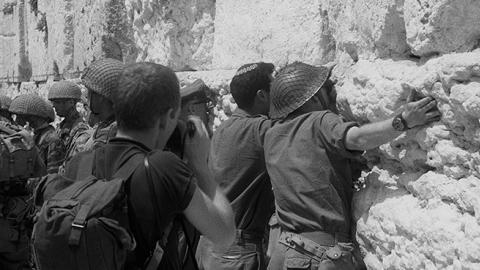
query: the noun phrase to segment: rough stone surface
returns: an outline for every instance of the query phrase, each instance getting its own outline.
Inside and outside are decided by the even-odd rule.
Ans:
[[[213,48],[213,67],[221,69],[235,69],[245,63],[261,61],[273,62],[279,66],[296,60],[300,60],[313,64],[322,64],[334,59],[335,45],[329,32],[328,22],[320,10],[320,1],[301,0],[293,1],[286,0],[274,1],[267,1],[249,0],[243,1],[226,0],[217,2],[216,7],[215,32],[215,38]]]
[[[214,35],[215,1],[211,0],[205,0],[189,1],[185,0],[177,1],[170,0],[166,1],[156,0],[132,0],[127,2],[128,16],[132,22],[132,26],[135,33],[135,39],[136,45],[141,52],[138,56],[137,61],[151,61],[169,66],[177,70],[191,70],[189,69],[201,70],[210,69],[212,60],[212,50]]]
[[[404,0],[368,0],[364,1],[352,0],[343,1],[327,0],[322,0],[322,11],[328,18],[329,25],[336,43],[337,53],[337,58],[342,53],[348,54],[354,61],[376,57],[383,57],[400,56],[408,53],[409,49],[405,39],[406,34],[403,16],[403,8]]]
[[[406,40],[415,55],[421,56],[439,53],[462,52],[468,51],[478,46],[480,37],[480,2],[473,0],[405,0],[404,11],[405,25],[407,36]]]
[[[411,89],[417,89],[421,94],[433,96],[437,101],[443,116],[441,121],[424,128],[416,128],[405,133],[394,140],[366,154],[372,170],[363,174],[366,188],[355,195],[355,215],[358,219],[357,228],[357,237],[366,256],[366,262],[370,269],[476,269],[480,267],[480,192],[480,167],[479,142],[480,126],[478,118],[479,73],[480,67],[480,52],[447,55],[422,63],[405,60],[401,61],[386,60],[360,61],[350,69],[338,88],[340,99],[347,99],[354,114],[362,121],[379,121],[395,114],[404,103]]]

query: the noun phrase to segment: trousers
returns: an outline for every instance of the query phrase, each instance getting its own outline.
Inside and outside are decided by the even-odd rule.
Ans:
[[[325,243],[318,243],[300,235],[287,232],[281,232],[280,237],[268,266],[268,270],[287,270],[294,269],[317,270],[352,270],[365,269],[363,262],[358,262],[357,256],[354,256],[355,248],[353,243],[336,241]]]
[[[224,252],[217,251],[209,240],[202,236],[200,239],[197,250],[197,260],[200,269],[207,270],[213,269],[218,270],[266,270],[266,263],[262,240],[263,240],[261,236],[256,239],[252,239],[238,232],[236,238],[233,244]]]
[[[27,217],[27,213],[29,210],[28,197],[15,197],[7,198],[3,197],[0,207],[0,269],[5,270],[10,270],[29,269],[30,261],[30,247],[29,242],[31,229],[25,226],[25,220]]]

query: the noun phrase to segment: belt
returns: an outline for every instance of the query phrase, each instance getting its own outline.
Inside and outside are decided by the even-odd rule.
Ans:
[[[333,246],[337,244],[339,242],[351,242],[351,239],[349,235],[344,233],[334,232],[330,233],[319,231],[315,232],[310,232],[300,233],[300,237],[301,236],[317,243],[321,245],[329,246]]]
[[[279,238],[279,242],[282,244],[299,251],[300,252],[306,252],[310,254],[315,260],[321,261],[324,255],[327,251],[333,254],[326,254],[330,257],[335,258],[341,255],[341,251],[332,250],[328,247],[333,247],[339,242],[350,242],[350,238],[345,234],[337,233],[315,232],[305,233],[298,234],[290,232],[282,231]]]
[[[253,232],[239,229],[237,229],[236,232],[236,239],[238,240],[255,243],[260,243],[263,241],[264,235],[260,233]]]

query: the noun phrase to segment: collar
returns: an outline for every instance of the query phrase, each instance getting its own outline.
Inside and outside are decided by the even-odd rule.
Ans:
[[[109,142],[109,144],[120,144],[118,145],[127,144],[133,144],[136,146],[137,146],[143,150],[149,152],[153,150],[149,148],[149,147],[138,141],[126,138],[114,137]]]
[[[115,117],[114,115],[108,119],[104,121],[99,122],[98,125],[99,128],[104,128],[110,126],[114,121],[115,123]]]
[[[73,125],[80,117],[80,115],[78,111],[76,110],[72,110],[64,119],[60,124],[61,129],[62,128],[67,126],[68,125]],[[70,126],[69,128],[71,128]]]
[[[34,129],[34,134],[40,134],[44,132],[49,128],[52,126],[48,123],[45,123],[44,125]]]

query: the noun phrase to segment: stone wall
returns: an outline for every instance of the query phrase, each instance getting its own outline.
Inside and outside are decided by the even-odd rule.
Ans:
[[[323,64],[335,60],[334,75],[338,80],[339,99],[348,101],[355,116],[362,123],[386,119],[400,110],[411,90],[416,88],[421,94],[435,96],[443,116],[441,121],[424,128],[410,130],[389,143],[366,153],[370,169],[363,172],[361,182],[365,185],[355,196],[354,215],[357,220],[357,237],[369,269],[480,269],[480,61],[480,0],[299,0],[295,1],[225,0],[110,0],[94,1],[0,0],[0,62],[1,92],[13,96],[24,92],[37,91],[43,95],[54,78],[77,78],[91,61],[102,56],[123,57],[125,62],[152,61],[177,69],[182,86],[200,77],[217,93],[214,127],[219,125],[236,107],[227,87],[237,67],[247,62],[270,61],[279,66],[298,60],[314,64]]]

